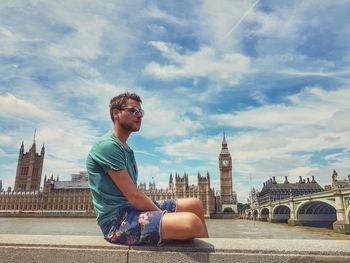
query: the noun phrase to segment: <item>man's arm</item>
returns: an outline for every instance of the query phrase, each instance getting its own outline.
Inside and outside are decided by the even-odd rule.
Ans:
[[[128,200],[131,205],[135,208],[141,211],[154,211],[161,210],[152,202],[153,201],[149,198],[142,192],[138,189],[130,177],[127,171],[128,170],[122,170],[116,171],[111,169],[108,173],[109,175]]]

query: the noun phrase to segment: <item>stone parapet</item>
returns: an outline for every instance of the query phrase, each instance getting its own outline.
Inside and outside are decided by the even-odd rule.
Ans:
[[[173,242],[167,243],[160,247],[138,246],[125,246],[110,244],[101,237],[93,236],[70,236],[18,235],[0,235],[0,262],[23,262],[30,263],[51,262],[56,263],[69,262],[80,263],[96,262],[100,263],[121,262],[150,262],[154,263],[175,262],[179,263],[184,262],[272,262],[324,262],[350,262],[350,241],[344,240],[323,240],[257,239],[198,239],[188,242]]]

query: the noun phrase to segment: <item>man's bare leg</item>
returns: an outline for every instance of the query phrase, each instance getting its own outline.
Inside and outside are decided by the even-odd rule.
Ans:
[[[207,238],[208,237],[208,233],[204,217],[204,210],[202,204],[202,202],[197,198],[185,198],[183,199],[178,199],[177,201],[176,212],[191,212],[198,216],[200,219],[203,225],[203,231],[201,235],[201,237]]]
[[[198,216],[193,213],[189,212],[178,212],[174,213],[164,213],[161,223],[161,231],[163,240],[188,240],[193,238],[202,237],[204,231],[204,227],[201,220]]]

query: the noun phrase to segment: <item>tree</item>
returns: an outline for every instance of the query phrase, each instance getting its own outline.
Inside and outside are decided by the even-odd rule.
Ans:
[[[234,213],[233,209],[231,207],[227,207],[225,208],[224,208],[223,212],[226,213]]]
[[[250,209],[250,204],[246,203],[247,204],[239,203],[237,204],[238,212],[239,213],[240,213],[248,209]]]

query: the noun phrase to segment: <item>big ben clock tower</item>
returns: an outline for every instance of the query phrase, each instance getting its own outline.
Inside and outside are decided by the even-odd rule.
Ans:
[[[228,207],[232,208],[233,211],[237,212],[237,208],[236,199],[235,193],[233,192],[232,181],[232,159],[229,151],[227,145],[226,139],[224,134],[221,151],[219,155],[219,159],[220,181],[220,194],[222,210]]]

